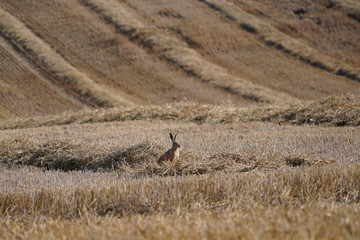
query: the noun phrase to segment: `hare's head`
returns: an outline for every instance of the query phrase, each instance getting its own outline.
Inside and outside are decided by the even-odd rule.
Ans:
[[[177,135],[176,133],[174,137],[172,133],[170,133],[170,139],[171,139],[173,144],[173,148],[181,148],[180,144],[176,142],[176,139]]]

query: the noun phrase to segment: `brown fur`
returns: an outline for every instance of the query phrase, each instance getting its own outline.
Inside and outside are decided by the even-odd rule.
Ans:
[[[172,133],[170,133],[170,140],[171,138],[173,145],[172,143],[172,148],[165,152],[157,161],[157,163],[161,164],[165,161],[171,161],[169,162],[176,161],[179,159],[179,149],[181,148],[180,144],[176,142],[176,138],[177,134],[173,137]]]

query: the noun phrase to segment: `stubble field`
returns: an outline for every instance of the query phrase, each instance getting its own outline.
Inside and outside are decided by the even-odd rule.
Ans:
[[[360,6],[356,0],[307,0],[303,1],[245,0],[151,0],[6,0],[0,2],[0,239],[360,239],[360,38]],[[156,161],[171,145],[169,132],[178,133],[178,141],[182,147],[179,161],[158,165]]]
[[[294,122],[273,122],[254,120],[244,120],[225,123],[208,121],[164,120],[157,119],[112,121],[106,122],[96,119],[100,122],[47,126],[1,130],[1,165],[0,178],[2,183],[0,192],[1,238],[16,238],[119,239],[182,239],[186,238],[199,239],[239,238],[254,239],[274,238],[281,239],[356,239],[360,237],[360,142],[359,127],[355,125],[342,127],[329,123],[306,122],[302,124]],[[171,144],[168,132],[179,132],[178,141],[183,147],[179,161],[158,166],[156,160]],[[358,120],[359,108],[357,100],[351,108],[356,112],[351,116]],[[120,115],[125,113],[118,110]]]

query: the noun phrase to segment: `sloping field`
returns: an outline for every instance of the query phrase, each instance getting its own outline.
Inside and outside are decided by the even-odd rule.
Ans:
[[[188,98],[214,103],[229,100],[229,94],[202,83],[174,69],[165,62],[160,61],[157,57],[147,54],[144,50],[129,42],[127,38],[115,33],[115,29],[98,19],[96,15],[75,1],[67,3],[59,2],[56,6],[50,3],[39,1],[24,2],[20,1],[9,1],[2,4],[4,8],[21,20],[27,23],[35,34],[42,37],[44,41],[52,46],[73,66],[82,72],[86,72],[87,76],[97,83],[111,87],[118,94],[137,103],[162,103],[178,99]],[[48,22],[49,16],[60,16]],[[234,96],[235,102],[238,102],[238,97]]]
[[[290,11],[293,18],[300,22],[298,26],[292,26],[291,17],[278,19],[270,2],[266,2],[262,5],[251,1],[238,2],[224,1],[133,1],[69,0],[52,2],[37,0],[26,1],[11,0],[0,3],[5,18],[17,23],[1,27],[2,35],[8,43],[5,48],[16,47],[12,50],[4,49],[8,52],[16,51],[24,60],[41,74],[41,78],[56,88],[74,101],[80,102],[85,106],[112,106],[140,104],[161,104],[185,99],[214,104],[229,102],[238,106],[244,106],[258,102],[285,102],[314,99],[330,95],[348,93],[359,94],[359,82],[355,81],[358,67],[358,25],[356,19],[356,12],[337,7],[331,8],[333,18],[328,19],[323,15],[318,15],[324,20],[319,26],[319,35],[312,34],[312,27],[302,27],[308,19],[313,19],[312,15],[320,13],[324,4],[318,3],[311,5],[304,16],[299,16]],[[35,111],[24,105],[14,104],[13,111],[3,110],[2,117],[38,115],[43,113],[62,112],[62,108],[54,106],[51,111],[40,103]],[[280,16],[296,6],[286,2],[278,6]],[[299,31],[297,35],[286,31],[281,26],[281,21],[286,22]],[[8,109],[8,101],[5,99],[0,101],[4,109]],[[66,101],[56,101],[60,106],[63,102],[63,109],[68,108]],[[269,10],[268,15],[255,14]],[[8,61],[4,61],[3,68],[12,68],[6,66]],[[13,72],[9,79],[18,76]],[[30,87],[29,94],[36,95]],[[300,46],[298,52],[293,46]],[[10,29],[16,25],[23,27]],[[317,38],[324,40],[316,43]]]
[[[183,69],[190,74],[194,75],[204,81],[209,82],[213,85],[245,98],[258,102],[278,102],[285,99],[289,101],[293,101],[291,96],[270,90],[262,87],[254,85],[247,81],[241,78],[237,78],[229,74],[227,70],[206,60],[195,51],[190,48],[185,42],[179,40],[170,34],[144,24],[136,19],[134,14],[128,13],[127,7],[123,4],[116,3],[115,1],[109,1],[105,2],[96,0],[84,1],[93,11],[96,11],[111,23],[115,25],[122,33],[128,35],[132,38],[138,39],[146,47],[148,47],[156,53]],[[127,17],[121,17],[125,15]]]
[[[43,75],[36,69],[32,67],[23,59],[6,43],[4,39],[0,38],[0,95],[1,103],[0,114],[0,118],[9,118],[12,116],[32,116],[37,115],[52,114],[65,111],[83,109],[86,105],[77,99],[67,94],[57,86],[49,83]]]
[[[326,1],[274,1],[270,0],[258,1],[239,1],[233,0],[232,2],[241,7],[246,11],[265,21],[269,22],[280,31],[326,54],[351,65],[358,68],[360,67],[360,58],[359,60],[360,51],[358,45],[360,41],[359,31],[360,13],[359,1],[348,0]]]
[[[357,80],[360,80],[360,69],[351,65],[349,65],[333,58],[322,52],[312,48],[294,38],[292,38],[285,34],[279,31],[270,24],[257,18],[252,15],[247,13],[240,8],[233,4],[232,4],[225,0],[205,0],[204,3],[237,24],[245,30],[256,35],[269,46],[273,46],[282,51],[293,56],[294,56],[307,63],[333,73]],[[294,10],[295,13],[306,11],[301,8]],[[352,22],[352,24],[356,24],[356,22]],[[350,38],[352,36],[345,36]]]
[[[72,66],[57,53],[53,49],[34,34],[21,22],[10,14],[4,11],[0,10],[1,27],[3,35],[10,40],[19,48],[24,49],[24,53],[28,54],[32,61],[40,67],[44,67],[56,78],[68,86],[86,100],[100,106],[113,106],[123,103],[118,96],[114,96],[110,91],[106,91],[104,87],[97,84],[89,77]]]
[[[360,91],[359,70],[360,64],[359,3],[355,0],[316,0],[312,1],[234,0],[52,0],[0,0],[0,239],[327,239],[360,239]],[[171,147],[169,132],[178,133],[177,140],[181,147],[178,161],[157,164],[156,159]]]
[[[144,16],[144,21],[148,20],[148,24],[157,28],[164,29],[176,35],[190,46],[199,52],[210,61],[214,62],[223,67],[234,75],[245,79],[251,82],[285,92],[292,96],[304,99],[312,99],[326,95],[326,93],[342,91],[351,91],[351,89],[345,90],[345,88],[350,87],[352,83],[319,70],[315,68],[310,67],[298,60],[287,56],[275,49],[269,48],[263,41],[259,40],[252,34],[241,28],[235,20],[233,24],[221,18],[222,15],[212,8],[214,5],[201,3],[202,1],[155,1],[148,3],[146,1],[136,0],[129,4],[139,15]],[[256,24],[256,17],[250,18],[250,15],[244,16],[250,24]],[[232,9],[237,15],[236,9]],[[226,3],[226,1],[220,1]]]

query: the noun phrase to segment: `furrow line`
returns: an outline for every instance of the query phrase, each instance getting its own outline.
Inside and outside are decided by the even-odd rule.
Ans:
[[[360,81],[360,69],[335,59],[312,48],[281,32],[271,25],[244,11],[236,5],[225,0],[198,0],[223,15],[230,20],[237,23],[242,28],[247,31],[256,35],[269,46],[274,47],[286,53],[298,58],[304,62],[313,66],[341,76],[344,76],[350,79]]]
[[[114,94],[102,86],[96,83],[84,73],[79,71],[64,59],[53,49],[38,37],[19,20],[7,12],[0,8],[0,32],[5,38],[19,49],[32,61],[41,68],[45,70],[58,81],[62,84],[70,88],[89,104],[94,104],[100,106],[105,106],[132,105],[132,103],[122,98],[121,96]]]
[[[202,57],[199,53],[190,47],[183,41],[162,30],[150,26],[146,26],[127,10],[125,5],[111,0],[107,1],[97,0],[80,0],[83,4],[99,14],[106,21],[115,26],[120,33],[126,36],[132,41],[136,41],[144,47],[149,49],[160,56],[164,58],[169,62],[179,67],[185,72],[224,90],[242,97],[248,99],[258,102],[274,102],[295,101],[296,99],[287,94],[278,92],[262,86],[252,84],[244,79],[231,75],[226,69],[208,61]]]

